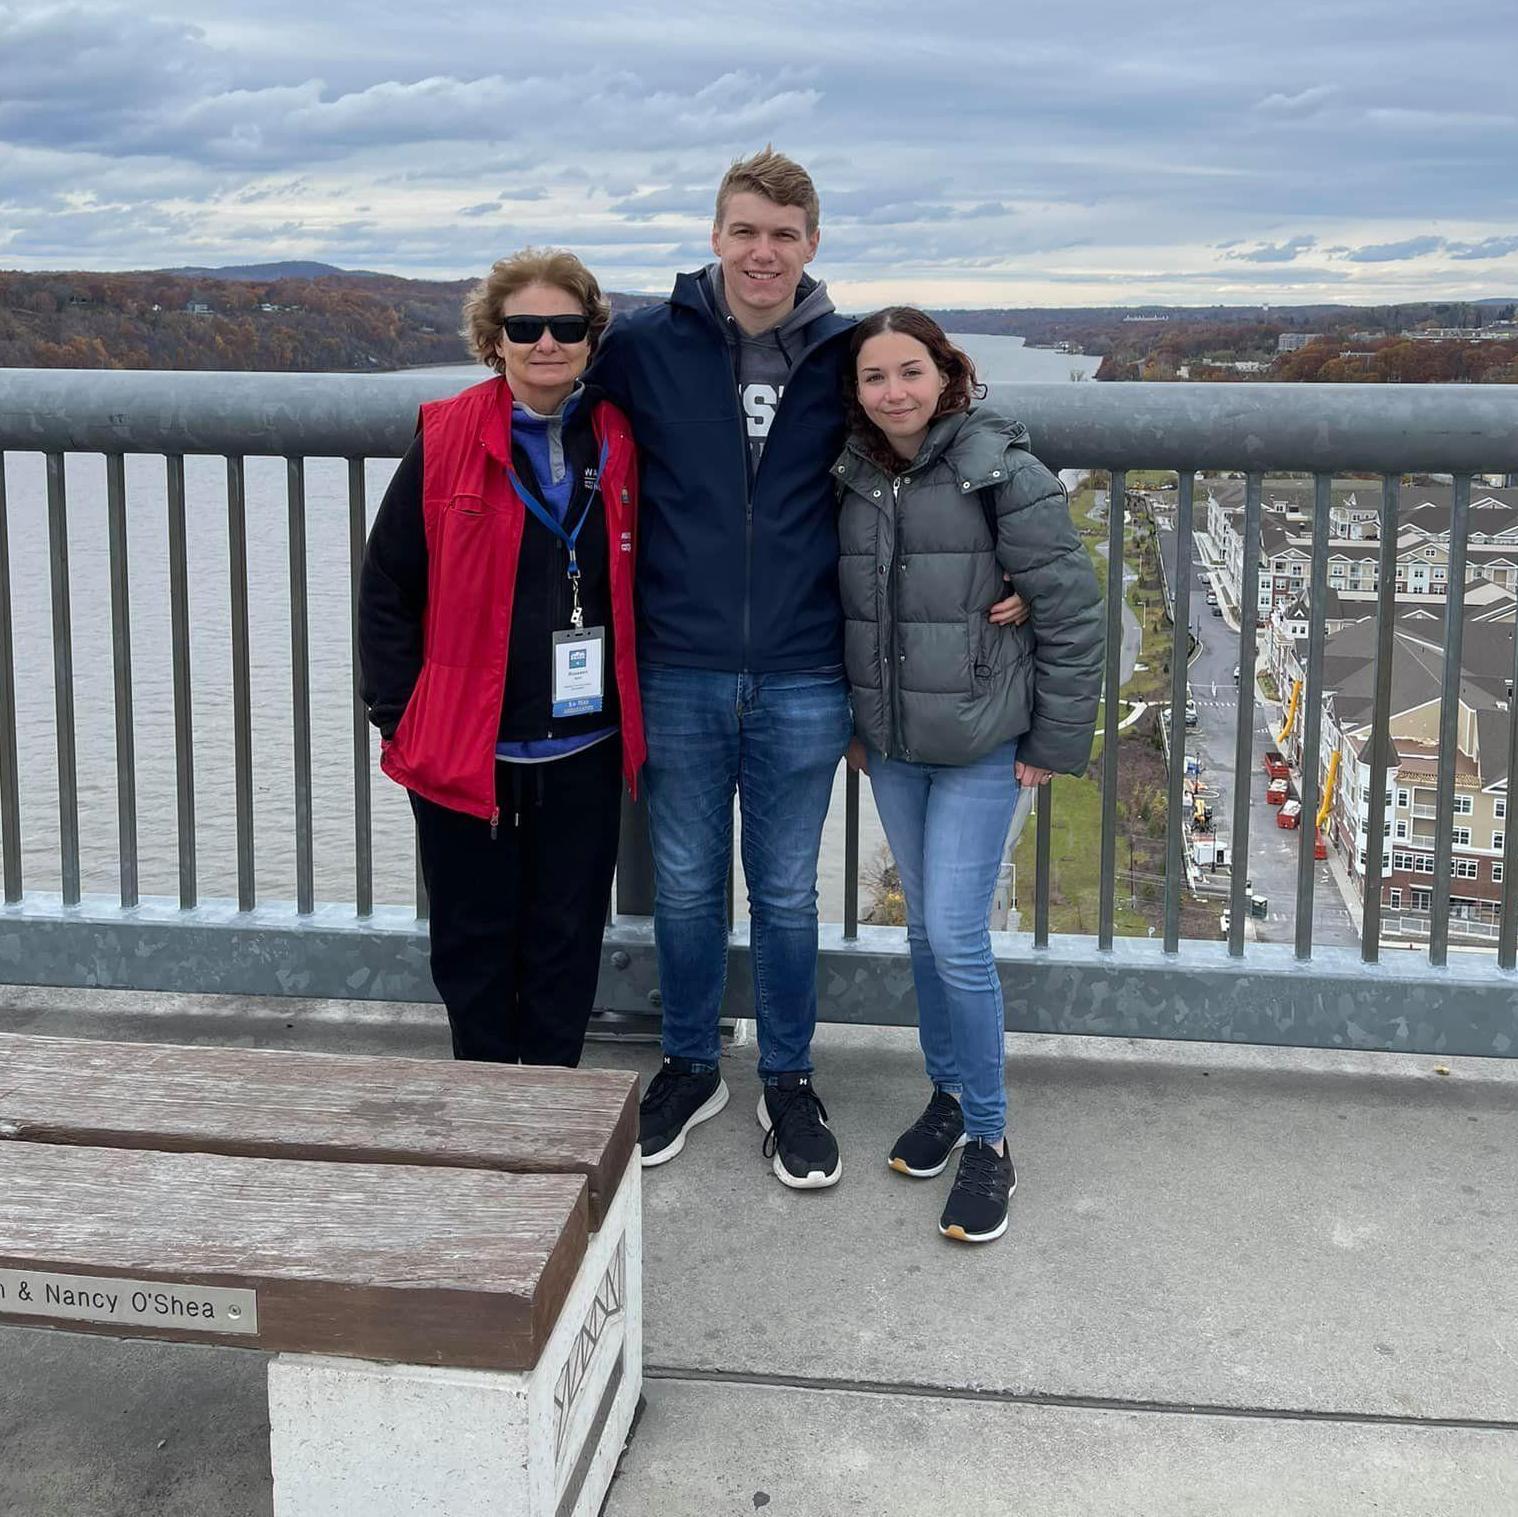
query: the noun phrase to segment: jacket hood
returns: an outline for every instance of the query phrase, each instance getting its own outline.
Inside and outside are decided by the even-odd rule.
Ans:
[[[726,329],[726,318],[730,314],[720,276],[720,263],[713,263],[693,273],[683,273],[677,276],[671,299],[672,304],[691,307],[712,316]],[[836,309],[824,283],[804,273],[798,285],[794,307],[778,325],[770,330],[784,339],[798,333],[818,318],[835,314]]]
[[[910,466],[915,471],[944,456],[965,493],[992,486],[1010,477],[1009,456],[1015,449],[1032,454],[1027,426],[990,407],[980,406],[939,418],[934,422]],[[834,475],[852,483],[863,470],[879,470],[879,466],[871,460],[861,438],[852,435],[834,467]]]

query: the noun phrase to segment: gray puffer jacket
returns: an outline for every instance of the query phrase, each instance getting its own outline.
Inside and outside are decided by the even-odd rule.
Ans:
[[[846,620],[845,656],[858,736],[888,756],[926,763],[970,763],[1015,736],[1022,761],[1059,772],[1080,773],[1089,759],[1103,674],[1103,609],[1097,577],[1072,524],[1064,487],[1032,454],[1025,426],[983,407],[943,417],[934,424],[910,467],[894,479],[869,458],[855,437],[833,468],[840,493],[841,589]],[[1006,594],[1003,569],[1032,611],[1024,627],[998,627],[987,621],[987,609]],[[994,500],[997,534],[993,545],[987,503]]]

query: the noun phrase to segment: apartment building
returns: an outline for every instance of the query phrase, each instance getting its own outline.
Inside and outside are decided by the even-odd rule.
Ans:
[[[1312,548],[1312,486],[1299,484],[1267,485],[1262,492],[1260,561],[1254,605],[1260,621],[1305,592],[1310,573]],[[1396,594],[1442,600],[1447,592],[1450,532],[1453,509],[1451,486],[1405,486],[1399,508],[1396,566]],[[1348,594],[1374,596],[1379,582],[1379,492],[1370,486],[1337,486],[1330,507],[1329,587]],[[1467,540],[1467,577],[1518,590],[1518,490],[1481,489],[1471,503]],[[1206,481],[1205,523],[1221,565],[1226,589],[1235,605],[1249,604],[1243,593],[1243,480]]]
[[[1488,589],[1505,598],[1464,628],[1456,739],[1451,901],[1451,934],[1473,941],[1489,941],[1495,932],[1504,883],[1502,855],[1506,826],[1509,706],[1512,698],[1514,603],[1511,593]],[[1424,935],[1432,899],[1440,713],[1443,696],[1442,615],[1429,607],[1416,607],[1399,613],[1394,630],[1390,730],[1392,744],[1383,835],[1382,903],[1390,932]],[[1332,789],[1324,835],[1342,858],[1352,882],[1362,891],[1368,842],[1370,728],[1374,701],[1375,620],[1371,615],[1332,631],[1325,646],[1323,715],[1318,763],[1320,790]],[[1307,644],[1298,638],[1282,675],[1287,680],[1303,677]],[[1299,730],[1288,742],[1289,757],[1301,764]]]

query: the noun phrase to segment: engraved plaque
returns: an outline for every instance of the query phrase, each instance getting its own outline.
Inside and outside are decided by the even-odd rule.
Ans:
[[[0,1317],[18,1315],[95,1323],[154,1327],[222,1334],[257,1335],[257,1296],[254,1290],[0,1268]]]

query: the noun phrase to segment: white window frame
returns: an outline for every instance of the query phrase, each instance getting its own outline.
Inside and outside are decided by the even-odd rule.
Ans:
[[[1409,822],[1406,820],[1398,820],[1395,825],[1395,836],[1397,840],[1409,840]]]
[[[1505,796],[1494,797],[1493,806],[1493,816],[1494,820],[1505,820],[1506,808],[1506,801]]]
[[[1471,829],[1467,827],[1454,827],[1453,832],[1453,845],[1457,847],[1464,847],[1469,848],[1471,844]]]
[[[1400,909],[1402,902],[1402,891],[1400,887],[1391,887],[1389,891],[1389,906],[1394,909]]]
[[[1496,884],[1503,884],[1504,864],[1503,860],[1494,860],[1492,863],[1492,881]]]
[[[1456,858],[1451,860],[1452,870],[1452,877],[1467,880],[1474,880],[1479,878],[1479,861],[1474,859]]]
[[[1455,815],[1472,815],[1474,810],[1474,801],[1471,795],[1463,793],[1457,793],[1454,797],[1454,804],[1453,809]]]
[[[1505,831],[1501,829],[1494,829],[1492,833],[1492,841],[1491,846],[1494,851],[1502,851],[1505,845]]]

